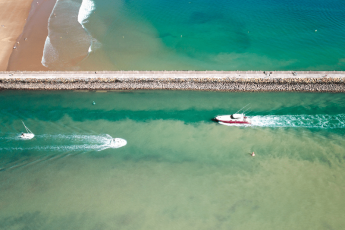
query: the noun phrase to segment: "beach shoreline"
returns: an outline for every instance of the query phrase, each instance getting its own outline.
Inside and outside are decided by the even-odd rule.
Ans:
[[[29,71],[44,71],[49,70],[43,66],[41,62],[46,38],[48,34],[48,21],[57,0],[35,0],[32,4],[31,9],[24,28],[21,34],[17,39],[17,47],[11,54],[8,60],[7,71],[18,71],[22,70]]]
[[[120,71],[108,72],[104,71],[100,72],[55,72],[0,72],[0,90],[158,90],[189,90],[212,91],[245,91],[249,92],[262,91],[322,92],[345,92],[345,71],[300,71],[296,72],[288,71],[276,71],[272,72],[254,71]]]
[[[17,40],[21,33],[22,33],[27,21],[28,15],[29,17],[30,12],[34,5],[32,0],[15,0],[17,1],[9,0],[0,0],[0,48],[1,46],[0,55],[0,71],[6,70],[8,65],[9,59],[13,51],[17,49],[20,46],[17,44]]]

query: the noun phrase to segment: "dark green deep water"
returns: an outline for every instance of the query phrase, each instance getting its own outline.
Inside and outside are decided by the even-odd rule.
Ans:
[[[345,224],[345,186],[345,94],[287,93],[241,93],[174,91],[75,92],[69,91],[51,92],[43,91],[0,91],[0,229],[51,229],[221,229],[342,229]],[[250,102],[248,114],[256,126],[246,127],[232,127],[219,125],[211,120],[216,115],[233,113]],[[111,136],[124,138],[129,142],[126,146],[118,149],[106,148]],[[27,141],[19,140],[18,135],[24,130],[21,120],[36,134],[35,138]],[[256,152],[256,157],[249,156],[252,151]]]

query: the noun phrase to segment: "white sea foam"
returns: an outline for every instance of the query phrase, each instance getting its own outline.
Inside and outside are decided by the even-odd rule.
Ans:
[[[49,28],[50,22],[55,10],[57,5],[58,5],[59,1],[60,0],[56,0],[56,2],[54,6],[52,11],[48,20],[48,34],[46,38],[44,47],[43,52],[43,54],[41,62],[43,66],[48,67],[47,59],[48,61],[49,59],[48,55],[49,56],[53,56],[56,55],[56,51],[54,51],[54,47],[52,45],[50,41],[49,34]],[[56,57],[52,59],[54,60],[58,57]],[[52,52],[52,54],[49,53]]]
[[[93,1],[91,0],[83,0],[79,10],[78,18],[78,22],[84,27],[84,25],[83,24],[87,22],[87,20],[92,13],[95,9],[95,5]]]
[[[54,62],[58,60],[59,55],[57,51],[51,43],[50,40],[49,36],[47,36],[44,47],[43,54],[41,62],[43,66],[48,67],[49,65],[49,63]]]
[[[90,53],[102,45],[94,38],[92,36],[85,26],[90,16],[95,9],[95,3],[91,0],[83,0],[81,3],[71,0],[58,1],[56,3],[48,21],[48,35],[45,44],[41,64],[48,68],[60,70],[63,69],[74,69],[78,67],[74,60],[84,56],[84,60],[88,57]],[[73,20],[77,15],[78,21]]]
[[[88,20],[87,20],[92,13],[95,9],[95,5],[93,1],[91,0],[83,0],[79,10],[78,17],[78,21],[91,37],[91,35],[87,29],[85,28],[84,24],[88,22]],[[88,51],[89,55],[93,50],[93,45],[95,42],[99,42],[94,38],[93,37],[90,41],[90,45]]]

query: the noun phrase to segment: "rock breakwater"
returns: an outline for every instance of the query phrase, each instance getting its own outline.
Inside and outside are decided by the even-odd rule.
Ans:
[[[56,74],[48,73],[43,74],[25,73],[18,74],[4,73],[0,73],[0,89],[27,90],[142,90],[147,89],[152,90],[156,89],[177,90],[192,90],[215,91],[294,91],[317,92],[345,92],[345,78],[344,74],[334,74],[330,77],[323,73],[317,75],[313,74],[301,75],[297,77],[288,73],[281,72],[269,77],[265,74],[259,75],[263,72],[250,74],[237,72],[233,73],[206,73],[202,74],[179,73],[167,74],[166,72],[160,73],[153,73],[147,72],[137,75],[130,72],[126,72],[106,74],[104,72],[100,74],[94,73],[60,73]]]

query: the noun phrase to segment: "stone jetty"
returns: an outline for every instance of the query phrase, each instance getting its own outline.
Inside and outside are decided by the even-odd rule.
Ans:
[[[221,91],[289,91],[312,92],[345,92],[345,71],[116,71],[112,72],[108,71],[94,71],[92,72],[0,72],[0,89],[3,90],[145,90],[149,89],[184,90]]]

